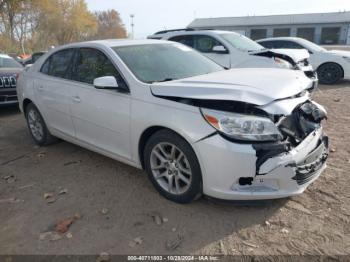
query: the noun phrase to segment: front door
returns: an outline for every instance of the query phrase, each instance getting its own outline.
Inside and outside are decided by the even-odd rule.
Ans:
[[[73,120],[76,131],[76,135],[77,139],[106,151],[127,159],[131,159],[130,150],[130,94],[127,92],[119,92],[115,90],[96,89],[93,85],[93,79],[104,76],[115,76],[119,86],[125,87],[125,90],[128,90],[125,82],[112,62],[102,51],[91,48],[80,48],[77,52],[74,62],[74,67],[72,71],[72,80],[73,78],[72,91],[73,103],[71,108]]]

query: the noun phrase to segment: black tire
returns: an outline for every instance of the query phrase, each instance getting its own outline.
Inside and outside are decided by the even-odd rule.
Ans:
[[[148,140],[145,146],[144,151],[143,158],[144,156],[145,169],[148,174],[149,179],[160,194],[169,200],[174,202],[183,204],[188,203],[194,200],[199,198],[202,194],[202,179],[200,166],[197,158],[191,146],[180,136],[174,132],[164,129],[153,134]],[[151,163],[151,151],[160,143],[170,143],[174,145],[179,149],[180,149],[187,159],[192,175],[191,181],[187,190],[180,194],[174,194],[167,191],[158,183],[152,172]]]
[[[340,81],[343,77],[343,70],[341,66],[335,63],[326,63],[322,65],[317,69],[317,72],[320,84],[332,85],[335,84]]]
[[[25,111],[25,116],[27,121],[27,125],[31,136],[36,144],[40,146],[43,146],[51,144],[57,141],[57,138],[51,135],[42,116],[37,108],[33,103],[30,103],[26,106]],[[34,132],[30,126],[30,119],[29,121],[30,116],[28,116],[32,113],[33,113],[37,115],[38,120],[42,127],[42,134],[41,138],[40,138],[34,134]]]

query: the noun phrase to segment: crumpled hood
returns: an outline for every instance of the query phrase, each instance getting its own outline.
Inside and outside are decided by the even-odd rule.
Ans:
[[[310,55],[307,50],[303,49],[272,49],[274,50],[269,49],[265,49],[260,51],[258,51],[250,54],[257,55],[261,55],[265,53],[269,53],[279,54],[283,55],[288,56],[296,63],[300,62],[306,59],[309,59]]]
[[[227,100],[244,102],[257,105],[265,105],[275,100],[294,96],[311,87],[313,82],[300,71],[269,68],[241,68],[239,69],[234,69],[178,80],[151,84],[151,91],[155,96],[170,97],[211,100]]]
[[[350,57],[350,51],[340,50],[331,50],[329,51],[328,52],[328,53],[332,53],[332,54],[341,56]]]

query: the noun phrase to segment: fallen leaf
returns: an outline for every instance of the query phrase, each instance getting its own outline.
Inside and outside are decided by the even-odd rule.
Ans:
[[[165,217],[162,219],[164,223],[168,222],[169,221],[168,218]]]
[[[331,152],[333,153],[336,152],[336,148],[331,148],[330,151]]]
[[[106,262],[110,260],[110,255],[106,252],[102,252],[96,260],[96,262]]]
[[[342,100],[340,98],[336,98],[332,101],[336,102],[340,102]]]
[[[44,198],[48,204],[54,203],[56,200],[56,198],[55,198],[53,193],[45,193],[44,196]]]
[[[40,234],[39,236],[39,240],[43,241],[44,240],[56,241],[62,239],[62,236],[56,232],[48,231],[50,232],[45,232]]]
[[[44,199],[52,198],[54,195],[53,193],[44,193]]]
[[[46,152],[40,152],[40,154],[39,152],[37,156],[40,158],[43,158],[45,156]]]
[[[131,241],[129,242],[129,246],[132,247],[136,247],[134,246],[138,245],[142,244],[143,240],[143,238],[141,237],[137,237],[135,238]]]
[[[155,213],[151,213],[150,215],[153,219],[154,221],[157,225],[161,225],[163,222],[161,215],[159,213],[153,212]]]
[[[167,241],[166,246],[167,249],[170,250],[174,250],[178,248],[180,246],[184,239],[183,235],[179,234],[178,234],[176,238],[177,239]]]
[[[60,233],[63,234],[67,232],[69,228],[75,220],[75,218],[73,217],[69,218],[63,220],[56,224],[55,229],[55,231]]]
[[[284,227],[281,231],[281,233],[286,234],[290,233],[289,232],[289,230],[285,228]]]
[[[307,214],[309,215],[313,215],[312,214],[310,210],[306,208],[302,205],[294,201],[289,201],[286,206],[292,209],[294,209]]]
[[[34,187],[35,184],[29,184],[27,185],[23,185],[25,186],[18,187],[18,189],[26,189],[27,188]]]
[[[67,194],[68,193],[68,189],[64,188],[65,189],[61,189],[58,194],[59,195]]]
[[[244,241],[242,241],[243,244],[252,248],[258,248],[258,246],[248,242]]]
[[[106,208],[102,208],[101,212],[104,216],[105,215],[110,211]]]
[[[15,176],[13,175],[9,175],[2,178],[9,184],[13,183],[17,180]]]
[[[69,239],[73,238],[73,236],[71,232],[68,232],[66,235],[67,238]]]
[[[174,227],[172,228],[172,232],[176,232],[177,229]]]
[[[24,200],[22,200],[15,198],[10,198],[6,199],[0,199],[0,203],[13,203],[24,202]]]
[[[62,165],[66,166],[73,165],[74,164],[78,164],[82,162],[81,160],[77,161],[73,161],[67,162]]]

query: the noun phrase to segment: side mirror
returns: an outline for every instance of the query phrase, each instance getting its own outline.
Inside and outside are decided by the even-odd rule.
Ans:
[[[221,45],[217,45],[219,46],[214,46],[212,50],[214,50],[212,51],[216,53],[220,53],[224,54],[223,53],[227,54],[228,53],[227,49],[223,46]]]
[[[115,77],[111,76],[103,76],[105,77],[101,77],[94,79],[93,84],[97,89],[107,89],[116,90],[121,89],[118,85],[117,81],[116,81]]]
[[[25,67],[26,72],[29,68],[33,66],[33,64],[26,64]]]
[[[309,50],[308,51],[309,54],[313,54],[313,52]]]

